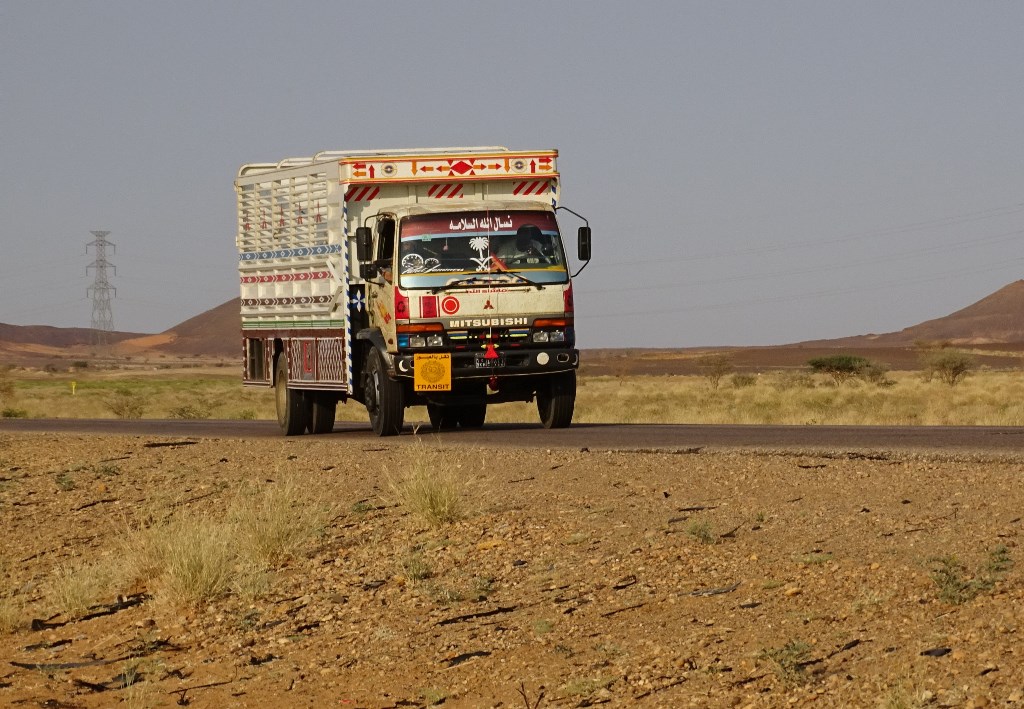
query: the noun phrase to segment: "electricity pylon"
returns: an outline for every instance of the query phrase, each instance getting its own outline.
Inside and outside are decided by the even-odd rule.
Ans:
[[[110,231],[91,231],[95,239],[86,245],[86,254],[90,247],[94,247],[95,259],[87,268],[87,275],[90,268],[95,270],[93,285],[87,288],[87,296],[91,297],[93,301],[92,322],[91,326],[93,330],[93,345],[105,345],[109,343],[110,335],[114,328],[111,306],[111,293],[116,297],[116,289],[109,283],[107,271],[109,267],[116,275],[116,267],[107,261],[107,246],[113,254],[116,248],[114,244],[105,240]]]

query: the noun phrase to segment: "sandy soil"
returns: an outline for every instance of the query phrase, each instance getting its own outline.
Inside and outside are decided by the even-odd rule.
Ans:
[[[421,445],[297,440],[192,440],[23,434],[0,436],[0,512],[3,522],[0,596],[23,607],[23,627],[0,637],[0,706],[57,707],[164,706],[221,707],[410,707],[438,703],[458,707],[701,706],[1012,706],[1024,704],[1024,599],[1018,543],[1024,512],[1022,460],[887,454],[704,451],[678,455],[590,450],[444,449],[430,436]],[[116,559],[124,524],[159,506],[179,514],[222,515],[233,493],[248,481],[270,485],[288,475],[302,476],[310,490],[337,505],[325,534],[276,570],[270,595],[253,603],[230,595],[199,609],[181,611],[162,601],[156,587],[113,591],[82,620],[55,614],[50,584],[59,565]],[[460,475],[468,516],[455,524],[433,529],[394,500],[387,481],[426,456]],[[407,562],[414,555],[430,573],[416,581]],[[138,671],[134,685],[123,687],[128,662]],[[941,598],[942,591],[962,591],[960,602]]]

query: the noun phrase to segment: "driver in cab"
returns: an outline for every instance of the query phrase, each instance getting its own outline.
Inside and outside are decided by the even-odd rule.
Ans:
[[[529,264],[548,263],[542,242],[543,236],[539,228],[534,225],[521,225],[514,236],[506,239],[495,254],[498,265],[504,268],[509,264]]]

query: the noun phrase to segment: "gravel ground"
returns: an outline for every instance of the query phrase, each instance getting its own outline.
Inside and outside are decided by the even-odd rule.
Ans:
[[[0,552],[0,598],[16,628],[0,635],[0,705],[55,707],[392,707],[703,706],[1024,706],[1024,594],[1018,545],[1024,510],[1020,459],[912,454],[741,452],[705,449],[693,454],[443,447],[444,438],[425,437],[421,446],[315,440],[235,440],[16,434],[0,436],[0,506],[5,544]],[[233,592],[191,609],[172,603],[159,583],[110,582],[88,610],[73,616],[56,598],[58,572],[88,565],[127,566],[126,529],[159,516],[220,520],[245,486],[271,487],[299,479],[305,506],[331,505],[325,530],[275,566],[264,593],[255,599]],[[394,492],[411,470],[448,472],[456,476],[463,519],[432,527]]]

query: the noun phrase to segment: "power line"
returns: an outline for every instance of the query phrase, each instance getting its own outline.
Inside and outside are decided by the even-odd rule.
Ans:
[[[715,303],[665,308],[651,308],[621,312],[603,312],[591,314],[577,312],[575,320],[602,319],[640,315],[661,315],[677,313],[722,310],[745,306],[798,301],[840,295],[859,294],[889,287],[901,288],[908,286],[1003,270],[1009,268],[1019,269],[1019,258],[967,270],[960,269],[943,272],[917,278],[881,282],[813,291],[790,295],[766,296]]]
[[[580,289],[584,293],[618,293],[623,292],[668,290],[686,287],[703,287],[731,283],[782,278],[833,271],[880,263],[888,263],[903,260],[916,259],[925,255],[949,251],[971,249],[983,244],[990,244],[1010,240],[1018,240],[1024,233],[1024,229],[962,241],[955,244],[931,246],[897,252],[867,259],[847,261],[819,266],[810,266],[768,273],[730,276],[695,281],[680,279],[672,283],[614,288]]]
[[[603,267],[620,269],[629,266],[644,266],[654,263],[660,264],[704,261],[735,256],[758,255],[794,249],[802,249],[827,246],[854,241],[923,231],[1012,215],[1024,210],[1024,202],[1016,204],[939,217],[934,219],[874,230],[855,232],[828,239],[804,239],[787,242],[722,251],[715,253],[673,257],[658,256],[658,258],[629,261],[616,261],[612,263],[593,265],[599,269]]]

